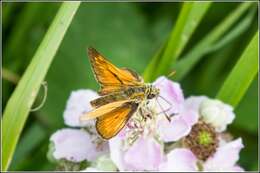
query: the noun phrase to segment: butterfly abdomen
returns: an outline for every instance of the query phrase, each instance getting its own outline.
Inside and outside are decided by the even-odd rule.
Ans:
[[[107,95],[101,97],[91,101],[90,103],[92,107],[96,108],[101,106],[104,105],[105,105],[112,102],[123,100],[127,99],[127,95],[126,95],[122,92],[118,92],[116,93],[115,93]]]
[[[90,102],[93,107],[96,108],[112,102],[123,100],[132,99],[139,100],[143,100],[145,95],[145,86],[141,87],[131,87],[125,90],[118,92],[113,93],[108,95],[103,96],[94,100]]]

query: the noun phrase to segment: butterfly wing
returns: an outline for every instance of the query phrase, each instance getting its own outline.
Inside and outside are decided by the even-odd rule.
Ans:
[[[109,93],[119,91],[128,87],[139,86],[143,85],[143,81],[141,77],[135,72],[126,68],[118,68],[111,63],[107,60],[99,53],[93,48],[89,48],[88,51],[89,56],[92,68],[94,73],[97,80],[101,86],[101,90],[99,92],[100,95],[105,95]]]
[[[80,120],[83,121],[85,121],[93,119],[104,115],[112,111],[126,103],[131,101],[133,100],[124,100],[122,101],[118,101],[107,104],[104,105],[98,108],[93,110],[93,111],[88,112],[80,116]]]
[[[134,102],[126,102],[119,107],[110,112],[105,114],[102,116],[98,117],[96,123],[96,127],[97,131],[101,137],[105,139],[109,139],[113,137],[119,133],[120,131],[125,125],[133,114],[134,113],[135,113],[137,109],[139,104]]]

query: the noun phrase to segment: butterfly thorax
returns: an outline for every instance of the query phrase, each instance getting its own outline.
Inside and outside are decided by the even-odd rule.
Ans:
[[[145,85],[145,94],[147,99],[152,99],[158,96],[160,91],[159,90],[159,89],[154,86],[150,84],[146,84],[148,85]]]

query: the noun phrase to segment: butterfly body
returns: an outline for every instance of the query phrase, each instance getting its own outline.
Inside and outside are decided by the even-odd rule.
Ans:
[[[125,68],[118,68],[111,63],[107,60],[99,53],[93,48],[89,48],[88,52],[92,68],[96,79],[101,87],[99,93],[100,97],[90,102],[94,110],[82,115],[80,119],[84,121],[96,118],[96,128],[101,137],[105,139],[109,139],[115,136],[125,125],[134,113],[139,109],[143,109],[142,105],[147,102],[147,100],[155,98],[159,95],[159,89],[150,84],[144,83],[142,78],[135,72],[129,69]]]
[[[157,90],[151,85],[143,85],[145,86],[131,87],[121,91],[105,95],[90,102],[93,107],[97,108],[104,105],[112,102],[130,99],[133,100],[137,103],[147,100],[151,99],[157,96]]]

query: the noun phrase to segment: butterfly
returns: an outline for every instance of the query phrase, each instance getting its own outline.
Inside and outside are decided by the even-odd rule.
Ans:
[[[90,47],[88,50],[88,54],[92,69],[92,70],[97,81],[100,85],[100,89],[98,93],[100,97],[90,102],[91,106],[95,109],[80,116],[80,120],[83,121],[91,120],[96,118],[96,129],[99,135],[104,139],[109,139],[113,137],[119,133],[121,129],[125,126],[134,113],[142,109],[144,104],[146,104],[148,100],[152,99],[158,96],[160,92],[159,89],[152,85],[144,83],[142,77],[132,70],[127,68],[119,68],[114,65],[110,62],[95,49]]]

